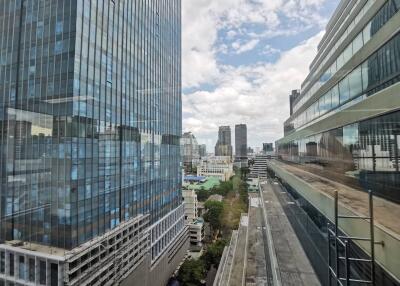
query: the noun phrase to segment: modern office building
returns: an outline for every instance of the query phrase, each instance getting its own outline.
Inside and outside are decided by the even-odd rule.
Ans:
[[[270,153],[274,151],[273,143],[263,143],[263,153],[265,154]]]
[[[184,223],[184,210],[181,198],[180,139],[182,126],[181,109],[181,1],[47,0],[6,1],[0,2],[0,254],[0,285],[160,285],[166,282],[184,255],[188,245],[187,229]]]
[[[207,156],[207,146],[205,144],[201,144],[200,146],[199,144],[199,152],[200,158],[203,158]]]
[[[332,266],[331,278],[338,273],[341,278],[365,280],[378,285],[400,285],[400,224],[391,218],[400,216],[400,32],[400,0],[360,0],[356,1],[342,0],[336,10],[318,47],[318,54],[311,64],[309,73],[302,85],[300,94],[292,102],[293,113],[284,125],[285,137],[276,142],[277,152],[282,160],[269,162],[269,167],[281,180],[297,202],[292,210],[296,212],[294,223],[303,227],[299,233],[323,283],[327,284],[329,274],[327,264]],[[351,266],[345,272],[343,248],[338,240],[349,245],[347,252]],[[329,245],[327,239],[333,236],[326,226],[329,222],[331,228],[339,227]],[[338,210],[335,215],[334,199],[337,193],[339,199]],[[371,202],[376,205],[374,209],[370,207],[368,193],[369,189],[373,195]],[[358,217],[373,217],[373,225],[368,224],[371,220],[353,218]],[[338,247],[332,251],[327,245],[335,246],[335,242]],[[336,261],[329,264],[328,257]]]
[[[182,135],[181,142],[181,154],[182,160],[185,170],[185,171],[190,173],[192,171],[193,167],[197,166],[198,163],[200,159],[200,149],[197,141],[196,138],[192,132],[186,132]]]
[[[233,153],[231,137],[231,130],[230,126],[220,126],[219,129],[218,136],[218,140],[215,147],[215,156],[227,156],[232,157]]]
[[[239,125],[235,125],[235,158],[238,160],[246,160],[247,158],[247,125],[245,124],[237,124]]]

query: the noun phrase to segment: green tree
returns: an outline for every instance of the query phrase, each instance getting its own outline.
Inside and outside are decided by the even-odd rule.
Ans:
[[[241,168],[240,172],[241,178],[242,180],[246,180],[249,173],[250,173],[250,169],[248,167],[245,167]]]
[[[221,183],[217,188],[216,186],[215,193],[216,193],[225,197],[230,192],[233,190],[233,184],[232,180],[230,180],[226,182],[221,182]]]
[[[207,212],[204,216],[205,221],[209,222],[211,227],[213,231],[215,231],[221,228],[221,218],[223,210],[223,204],[222,202],[214,201],[207,201],[205,204],[205,208]]]
[[[177,277],[178,281],[182,283],[183,285],[188,286],[199,286],[203,285],[201,281],[205,279],[206,271],[203,260],[195,260],[191,259],[184,262],[179,270]]]
[[[214,243],[208,246],[207,251],[203,254],[202,259],[204,262],[206,269],[209,270],[213,264],[217,269],[220,262],[224,249],[226,245],[226,241],[224,240],[219,240]]]
[[[211,192],[207,190],[206,190],[203,188],[201,188],[201,189],[197,191],[197,199],[201,202],[203,202],[207,200],[211,194]]]

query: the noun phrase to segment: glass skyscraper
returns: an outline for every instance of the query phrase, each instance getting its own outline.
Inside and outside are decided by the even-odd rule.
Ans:
[[[237,124],[239,125],[235,125],[235,155],[236,159],[240,160],[243,159],[247,159],[247,125],[245,124]]]
[[[21,241],[71,250],[117,228],[123,223],[140,216],[148,217],[148,228],[181,207],[180,137],[181,133],[181,0],[0,0],[0,242]],[[168,220],[163,229],[169,229],[170,225],[178,223],[157,248],[157,255],[184,228],[179,211],[174,221]],[[161,231],[157,231],[157,237],[165,234]]]
[[[232,157],[231,133],[231,129],[230,126],[221,126],[219,127],[218,136],[218,140],[215,147],[215,155],[218,156],[227,156]]]

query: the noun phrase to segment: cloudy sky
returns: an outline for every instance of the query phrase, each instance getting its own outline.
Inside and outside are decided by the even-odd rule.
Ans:
[[[183,131],[192,131],[201,143],[207,144],[209,152],[212,152],[217,139],[218,125],[230,125],[233,131],[236,123],[246,123],[248,127],[248,145],[253,147],[261,146],[262,142],[272,142],[283,136],[283,123],[289,114],[288,96],[293,89],[298,89],[307,75],[308,67],[317,52],[317,46],[329,18],[338,4],[340,0],[183,0]]]

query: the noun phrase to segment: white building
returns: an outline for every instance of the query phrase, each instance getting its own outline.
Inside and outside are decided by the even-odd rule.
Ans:
[[[209,157],[205,159],[201,160],[197,168],[197,176],[213,177],[217,177],[220,181],[228,181],[234,174],[233,168],[233,164],[231,158],[227,156],[219,156],[215,157]]]
[[[182,190],[182,195],[184,204],[185,214],[185,222],[187,223],[191,223],[198,218],[197,211],[197,206],[198,202],[197,199],[197,195],[194,190]]]
[[[204,220],[201,218],[197,218],[194,222],[189,224],[190,245],[189,249],[192,251],[201,251],[201,250],[203,246],[203,241],[205,237],[204,224]]]
[[[197,195],[194,190],[182,190],[182,195],[184,204],[185,218],[185,223],[189,226],[190,246],[190,250],[195,251],[201,251],[202,247],[202,242],[204,239],[204,222],[202,218],[198,218],[197,211],[198,203],[197,199]]]

